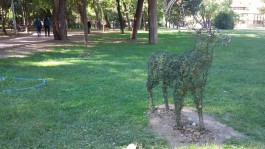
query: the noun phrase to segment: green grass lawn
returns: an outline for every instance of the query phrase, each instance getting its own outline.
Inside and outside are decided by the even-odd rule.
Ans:
[[[194,42],[186,32],[159,30],[159,45],[148,45],[148,32],[139,32],[137,41],[128,41],[129,33],[122,35],[118,33],[107,33],[90,37],[90,47],[84,47],[81,42],[74,46],[54,47],[51,51],[40,53],[35,53],[26,58],[16,58],[0,59],[0,76],[7,76],[11,78],[20,77],[43,79],[47,81],[46,85],[39,88],[7,93],[0,91],[0,148],[122,148],[131,143],[137,142],[144,148],[167,148],[167,141],[157,137],[148,126],[148,120],[145,113],[148,109],[147,95],[145,85],[147,74],[147,60],[150,54],[159,50],[164,50],[174,53],[181,53],[188,49],[192,49]],[[231,34],[232,42],[228,47],[223,47],[215,49],[213,64],[209,74],[208,84],[205,91],[204,102],[204,112],[214,116],[219,120],[248,136],[242,140],[234,138],[226,141],[223,148],[264,148],[265,128],[265,41],[265,31],[222,31]],[[15,80],[0,80],[0,90],[15,88]],[[158,86],[155,90],[155,104],[163,104],[161,90]],[[84,52],[88,52],[92,55],[88,57],[79,56]],[[188,97],[185,104],[193,106],[192,102]],[[34,85],[35,81],[29,81],[29,85]],[[205,149],[213,147],[205,145]],[[28,85],[24,82],[23,86]]]

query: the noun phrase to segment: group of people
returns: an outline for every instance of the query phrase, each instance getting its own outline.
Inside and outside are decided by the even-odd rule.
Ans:
[[[45,37],[50,36],[50,29],[51,23],[49,17],[46,16],[42,24],[42,20],[41,22],[40,18],[38,18],[36,19],[34,24],[36,28],[38,37],[40,37],[41,33],[42,26],[44,26],[45,33]],[[89,21],[87,22],[88,28],[88,35],[90,32],[91,26],[91,22]]]
[[[36,28],[38,36],[38,38],[41,34],[41,30],[43,25],[44,27],[45,33],[45,37],[50,36],[50,29],[51,23],[49,17],[46,16],[42,24],[42,20],[41,22],[40,18],[38,18],[36,19],[34,24]]]

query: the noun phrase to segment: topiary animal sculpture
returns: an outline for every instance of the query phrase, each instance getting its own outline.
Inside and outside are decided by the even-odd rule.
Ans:
[[[152,111],[154,107],[152,89],[160,83],[162,86],[162,90],[165,102],[166,109],[169,110],[168,101],[168,97],[167,88],[172,85],[173,89],[173,96],[175,108],[176,122],[176,126],[180,128],[181,111],[183,107],[183,102],[187,92],[191,92],[193,96],[193,100],[196,106],[198,112],[199,120],[199,129],[202,130],[204,129],[203,117],[202,112],[202,98],[204,89],[207,81],[208,71],[211,65],[213,57],[213,48],[217,46],[226,46],[230,41],[230,37],[222,34],[217,30],[211,28],[209,29],[200,29],[195,31],[195,48],[182,54],[170,54],[166,52],[157,52],[150,56],[148,63],[148,77],[146,85],[149,97],[149,107]]]

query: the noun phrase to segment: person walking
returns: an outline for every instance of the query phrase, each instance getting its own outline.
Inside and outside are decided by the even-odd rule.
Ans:
[[[47,36],[47,34],[49,38],[50,34],[50,21],[49,17],[46,16],[44,20],[45,36],[46,38]]]
[[[41,21],[38,17],[35,21],[35,26],[37,30],[38,37],[40,37],[41,33],[42,23],[41,25]]]
[[[88,28],[88,34],[90,34],[91,26],[91,22],[89,21],[87,22]]]

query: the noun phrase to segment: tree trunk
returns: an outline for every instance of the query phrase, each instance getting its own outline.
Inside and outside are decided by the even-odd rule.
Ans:
[[[22,4],[22,8],[23,12],[22,11],[23,17],[23,24],[25,27],[25,32],[29,33],[28,24],[28,13],[27,2],[28,1],[24,0]]]
[[[105,14],[105,18],[104,16],[106,22],[106,26],[107,28],[111,28],[111,25],[109,20],[107,14]]]
[[[157,27],[157,0],[148,0],[148,10],[149,22],[148,20],[149,28],[149,44],[157,44],[158,42]]]
[[[72,25],[70,25],[74,22],[71,20],[71,14],[73,10],[71,9],[73,8],[68,6],[66,10],[66,16],[67,28],[70,29],[72,28]]]
[[[54,7],[53,12],[54,16],[53,27],[54,39],[57,40],[67,40],[67,36],[66,23],[66,16],[65,18],[66,11],[65,13],[66,5],[66,0],[54,0]]]
[[[126,18],[128,23],[128,31],[132,30],[131,29],[131,25],[128,13],[127,7],[125,2],[123,2],[124,9]]]
[[[7,32],[5,27],[6,23],[6,21],[7,11],[4,11],[2,7],[1,11],[2,21],[2,30],[5,36],[6,34],[7,36]]]
[[[143,6],[144,0],[138,0],[137,5],[136,12],[134,16],[134,21],[131,35],[130,39],[134,40],[136,39],[137,31],[141,21],[140,18],[141,20],[141,15]]]
[[[99,26],[103,25],[102,26],[102,32],[105,32],[105,28],[106,22],[104,18],[104,13],[103,9],[101,5],[98,5],[99,9],[100,7],[101,15],[101,21],[102,23],[99,22]]]
[[[102,8],[100,4],[95,0],[93,0],[93,5],[96,17],[95,20],[94,24],[95,23],[97,29],[103,29],[103,33],[104,31],[104,25],[101,24],[101,21],[103,24],[104,17],[104,13]],[[100,21],[100,16],[99,12],[100,14],[100,10],[101,12],[102,17]]]
[[[165,23],[165,27],[168,28],[168,20],[166,15]]]
[[[139,25],[138,30],[141,29],[143,29],[144,26],[143,21],[143,12],[144,14],[143,10],[140,18],[140,20],[141,20]]]
[[[118,14],[120,25],[121,34],[124,34],[124,24],[123,21],[124,23],[123,18],[121,13],[120,4],[120,0],[116,0],[116,2]]]
[[[11,5],[13,17],[13,26],[15,33],[16,37],[17,35],[17,29],[16,18],[14,4],[14,0],[11,0]]]
[[[148,20],[148,15],[146,11],[144,11],[142,16],[143,18],[143,23],[145,31],[149,30],[148,29],[148,24],[146,23]]]
[[[95,13],[95,20],[94,24],[95,22],[95,27],[96,29],[100,29],[99,23],[97,22],[101,22],[99,20],[99,11],[95,0],[93,0],[93,5]]]
[[[78,9],[84,26],[84,37],[85,45],[88,45],[88,22],[86,10],[87,4],[87,0],[82,0],[82,1],[78,3]]]

